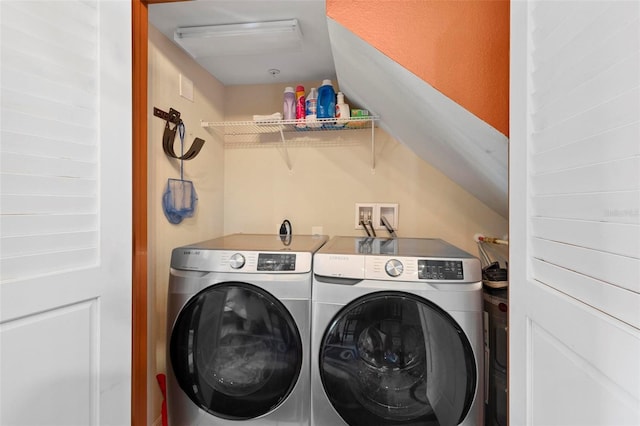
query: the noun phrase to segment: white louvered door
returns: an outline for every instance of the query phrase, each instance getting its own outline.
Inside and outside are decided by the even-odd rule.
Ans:
[[[0,425],[121,425],[130,424],[131,287],[131,3],[126,0],[32,1],[0,0],[1,105],[0,270]]]
[[[640,1],[512,1],[511,36],[510,243],[509,416],[511,425],[640,425]]]

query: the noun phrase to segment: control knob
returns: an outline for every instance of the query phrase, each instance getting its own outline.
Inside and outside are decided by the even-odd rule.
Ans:
[[[391,277],[396,277],[400,276],[403,272],[404,268],[402,262],[396,259],[392,259],[388,261],[387,261],[385,265],[385,270],[387,274]]]
[[[230,266],[234,269],[238,269],[242,268],[245,264],[245,258],[242,254],[238,253],[235,253],[230,257],[229,262]]]

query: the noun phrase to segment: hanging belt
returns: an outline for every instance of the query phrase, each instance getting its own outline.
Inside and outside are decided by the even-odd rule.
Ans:
[[[197,156],[204,144],[204,140],[196,137],[193,143],[184,155],[178,156],[175,152],[173,148],[176,132],[178,125],[177,125],[172,128],[171,127],[168,120],[165,125],[163,136],[163,149],[165,154],[173,158],[184,160],[189,160]]]
[[[166,121],[163,136],[163,149],[166,155],[181,160],[189,160],[197,156],[204,144],[204,140],[196,137],[190,148],[183,155],[179,156],[174,151],[173,147],[177,130],[179,126],[184,126],[183,122],[180,117],[180,112],[171,108],[170,109],[169,113],[167,113],[154,107],[154,115],[165,119]],[[170,123],[174,124],[173,129],[170,124]]]

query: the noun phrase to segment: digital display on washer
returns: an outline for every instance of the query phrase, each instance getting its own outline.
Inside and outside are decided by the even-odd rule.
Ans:
[[[444,280],[464,280],[463,271],[463,261],[441,260],[426,260],[422,259],[418,261],[418,275],[419,279]]]
[[[259,253],[258,258],[257,271],[295,271],[296,255],[289,253],[285,254],[273,253]]]

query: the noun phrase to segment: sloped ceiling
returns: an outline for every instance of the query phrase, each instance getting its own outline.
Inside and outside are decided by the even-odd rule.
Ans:
[[[365,106],[379,116],[381,127],[474,196],[505,218],[508,214],[507,192],[508,188],[508,139],[501,133],[447,97],[332,19],[327,18],[333,56],[340,88],[354,103]]]
[[[327,0],[327,16],[339,23],[369,44],[499,131],[508,136],[509,118],[509,66],[510,0],[465,1],[413,0],[366,2],[359,0]]]

